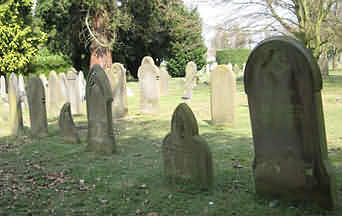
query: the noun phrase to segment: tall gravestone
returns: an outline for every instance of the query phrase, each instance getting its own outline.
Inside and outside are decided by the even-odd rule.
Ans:
[[[235,112],[236,102],[235,98],[236,90],[236,84],[235,75],[233,71],[229,67],[225,65],[218,65],[211,73],[211,116],[213,124],[226,124],[234,127],[235,119]]]
[[[27,97],[25,88],[25,84],[24,79],[22,74],[19,74],[18,79],[18,85],[20,100],[22,104],[22,108],[27,108],[28,106]]]
[[[66,78],[67,78],[67,83],[68,93],[70,101],[71,106],[71,110],[73,114],[81,114],[82,112],[81,106],[82,104],[80,96],[80,90],[78,80],[78,75],[74,68],[68,70]]]
[[[47,105],[48,103],[48,81],[45,75],[46,74],[40,74],[39,77],[41,80],[43,84],[45,93],[45,99]]]
[[[80,139],[78,132],[74,123],[72,115],[71,106],[69,102],[68,102],[64,104],[60,112],[58,124],[61,131],[61,134],[63,138],[66,142],[76,143],[80,143],[81,142]]]
[[[60,96],[59,100],[60,106],[61,108],[66,102],[70,102],[70,93],[67,78],[64,72],[58,74],[59,77],[60,93],[59,97]]]
[[[10,74],[8,85],[8,90],[9,110],[10,110],[9,115],[10,115],[9,120],[10,129],[11,135],[18,136],[22,135],[24,130],[23,121],[22,111],[20,97],[19,86],[17,76],[13,73]]]
[[[48,88],[48,96],[49,100],[48,101],[48,114],[52,117],[56,117],[58,116],[63,102],[62,97],[61,89],[60,80],[58,76],[55,71],[51,71],[49,74],[49,78],[48,83],[49,87]]]
[[[169,75],[165,64],[162,64],[160,67],[160,95],[163,96],[167,96],[168,94],[168,83]]]
[[[183,103],[178,105],[172,116],[171,131],[163,140],[162,151],[164,163],[164,171],[167,178],[171,181],[188,181],[199,184],[201,188],[209,188],[213,182],[213,167],[212,156],[208,144],[203,138],[199,136],[199,131],[196,118],[187,104]]]
[[[196,77],[197,67],[195,63],[191,61],[186,66],[185,76],[184,93],[184,99],[191,99],[192,97],[192,89],[195,87],[196,83]]]
[[[142,63],[138,70],[138,74],[140,90],[140,104],[141,112],[144,113],[156,113],[159,109],[160,92],[159,75],[159,71],[158,67],[154,64],[154,62],[152,58],[148,56],[147,56],[143,58]]]
[[[28,82],[27,93],[29,108],[30,121],[31,127],[31,134],[34,136],[42,137],[47,135],[48,133],[47,113],[46,110],[45,91],[44,86],[41,80],[41,79],[36,76],[31,76]]]
[[[3,98],[7,98],[6,87],[6,81],[4,76],[1,76],[0,79],[0,96]]]
[[[92,68],[88,77],[86,89],[88,125],[88,143],[87,150],[90,151],[106,153],[108,154],[116,152],[116,147],[115,140],[113,132],[112,117],[112,101],[113,101],[111,88],[106,74],[104,70],[99,65],[95,64]]]
[[[80,91],[80,97],[82,102],[86,101],[85,100],[85,93],[86,83],[83,72],[81,70],[78,75],[78,83]]]
[[[282,197],[294,200],[307,200],[317,202],[322,206],[330,209],[334,208],[336,201],[335,175],[328,159],[326,138],[321,96],[322,82],[320,71],[316,61],[309,50],[296,40],[286,37],[272,37],[257,45],[250,55],[246,66],[244,80],[249,106],[255,153],[253,168],[256,192],[263,195]]]
[[[107,72],[107,75],[111,86],[113,97],[112,110],[113,118],[121,118],[127,115],[128,111],[127,99],[126,80],[126,71],[122,64],[118,63],[114,63],[111,67]]]

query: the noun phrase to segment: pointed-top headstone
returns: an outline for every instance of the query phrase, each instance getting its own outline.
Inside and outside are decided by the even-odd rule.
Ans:
[[[61,134],[66,142],[76,143],[76,144],[81,142],[79,136],[79,135],[74,123],[71,110],[71,106],[69,102],[68,102],[64,104],[60,112],[59,119],[58,123],[61,131]]]
[[[87,105],[88,127],[88,143],[87,150],[90,151],[105,153],[109,154],[116,152],[116,147],[114,135],[113,131],[112,118],[112,111],[111,107],[113,99],[112,94],[111,88],[107,76],[105,72],[100,65],[95,64],[92,68],[88,76],[86,91]]]

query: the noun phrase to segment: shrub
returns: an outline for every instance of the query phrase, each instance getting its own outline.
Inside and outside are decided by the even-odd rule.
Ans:
[[[250,50],[245,48],[239,48],[235,49],[228,49],[220,50],[216,51],[216,59],[219,65],[220,64],[226,64],[231,63],[232,65],[236,64],[241,68],[239,69],[243,68],[243,64],[246,63],[247,60],[250,53]]]

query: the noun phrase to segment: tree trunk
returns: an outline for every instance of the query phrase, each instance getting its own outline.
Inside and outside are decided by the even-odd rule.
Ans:
[[[94,64],[98,64],[105,70],[111,67],[112,65],[112,55],[110,47],[105,47],[101,45],[101,44],[103,44],[109,44],[110,40],[110,34],[106,31],[106,26],[109,26],[108,12],[107,11],[97,10],[95,13],[94,17],[92,18],[92,22],[94,34],[97,39],[98,41],[94,40],[92,42],[90,48],[91,53],[90,64],[90,70]],[[97,41],[102,42],[100,43]]]

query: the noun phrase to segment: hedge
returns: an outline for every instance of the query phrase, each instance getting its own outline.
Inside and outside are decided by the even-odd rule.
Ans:
[[[218,64],[226,64],[231,63],[232,65],[236,64],[241,68],[243,68],[243,64],[245,64],[251,51],[249,50],[251,49],[241,48],[237,48],[235,49],[231,49],[217,50],[216,53],[216,59]]]

